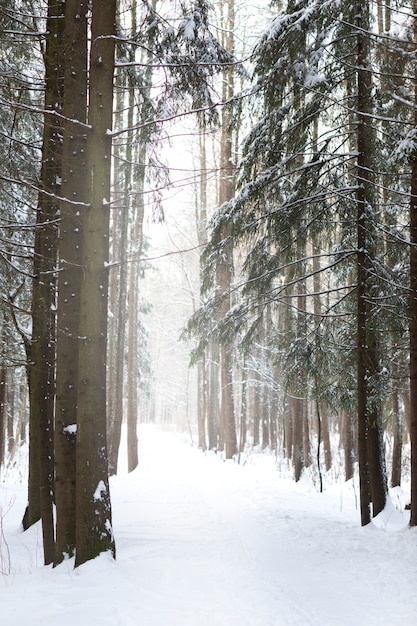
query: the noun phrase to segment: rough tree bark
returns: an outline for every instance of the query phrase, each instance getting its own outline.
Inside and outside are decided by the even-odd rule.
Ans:
[[[56,525],[55,565],[59,564],[65,557],[73,555],[75,550],[75,462],[79,332],[79,315],[81,275],[81,241],[82,219],[86,204],[85,170],[86,166],[87,98],[87,2],[83,0],[67,0],[65,4],[65,29],[63,37],[64,76],[62,186],[61,192],[59,250],[57,338],[56,408],[55,427],[55,479]]]
[[[32,299],[32,337],[29,354],[30,431],[28,504],[23,521],[23,528],[27,528],[41,517],[43,538],[44,561],[47,565],[53,561],[54,549],[53,499],[54,495],[54,461],[53,446],[55,375],[55,332],[56,278],[58,199],[60,189],[62,154],[61,122],[59,117],[46,113],[44,124],[41,173],[35,236]],[[62,110],[63,98],[62,38],[64,24],[63,3],[56,0],[50,0],[48,4],[46,48],[44,53],[45,71],[45,110],[60,114]]]
[[[127,298],[126,282],[128,205],[126,193],[127,180],[125,169],[127,158],[124,158],[123,141],[113,144],[113,200],[114,206],[110,216],[110,247],[109,292],[109,320],[107,350],[107,359],[114,365],[108,368],[107,383],[108,392],[107,409],[107,436],[109,476],[117,474],[119,447],[120,446],[124,404],[123,400],[124,382],[124,360],[126,336]],[[116,76],[115,81],[116,90],[114,123],[116,127],[123,128],[125,118],[126,88],[123,78],[123,73],[119,72]],[[122,337],[122,346],[118,341]]]
[[[379,368],[378,334],[372,302],[374,279],[372,270],[376,247],[375,205],[373,179],[373,164],[372,157],[374,146],[372,123],[372,79],[370,61],[369,24],[370,26],[369,2],[357,2],[355,6],[357,25],[356,39],[357,47],[357,152],[357,250],[357,352],[358,442],[360,489],[361,522],[363,526],[370,522],[372,505],[372,515],[376,516],[386,506],[387,488],[383,450],[380,401],[378,392]]]
[[[230,460],[237,452],[237,440],[234,407],[232,367],[232,348],[223,340],[220,346],[221,407],[221,421],[226,458]],[[219,201],[220,205],[228,201],[233,197],[235,169],[232,152],[232,123],[231,110],[229,106],[224,106],[222,110],[222,124],[220,150],[220,164],[221,176],[219,184]],[[220,316],[223,320],[231,308],[230,288],[233,272],[233,246],[231,237],[228,237],[229,233],[223,232],[223,238],[225,242],[224,253],[219,264],[218,279],[218,284],[220,296]],[[227,9],[227,13],[223,16],[226,34],[224,44],[229,53],[233,54],[234,42],[233,38],[234,18],[234,4],[231,0],[226,6],[222,4],[221,10]],[[222,96],[225,102],[229,101],[233,94],[233,69],[229,68],[224,71]]]
[[[409,371],[410,375],[409,426],[411,446],[411,485],[410,526],[417,526],[417,150],[414,150],[412,161],[411,180],[410,213],[410,275],[409,326],[410,360]],[[417,1],[413,0],[413,8],[414,20],[413,22],[415,51],[417,55]],[[417,103],[417,69],[414,78],[414,102]],[[417,109],[415,109],[414,118],[414,126],[417,130]]]
[[[113,105],[113,84],[115,41],[116,0],[108,0],[105,6],[98,0],[92,0],[92,13],[88,121],[90,128],[87,138],[87,172],[89,207],[84,211],[82,253],[82,278],[80,294],[80,326],[76,462],[76,567],[106,551],[115,554],[108,475],[108,464],[106,432],[106,360],[108,277],[110,193],[111,136]]]

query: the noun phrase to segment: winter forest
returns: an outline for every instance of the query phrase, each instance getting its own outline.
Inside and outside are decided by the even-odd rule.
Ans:
[[[25,495],[21,510],[12,509],[22,537],[38,531],[43,563],[54,577],[67,562],[77,571],[98,557],[118,562],[118,542],[110,486],[135,475],[146,491],[148,444],[171,460],[167,480],[183,466],[169,454],[186,436],[188,443],[179,456],[192,459],[206,482],[223,467],[231,494],[249,486],[232,472],[271,463],[273,482],[283,475],[295,491],[308,482],[317,498],[350,484],[355,503],[349,534],[370,527],[389,509],[403,519],[401,540],[414,564],[417,517],[417,0],[215,0],[0,0],[0,491],[0,570],[5,580],[14,568],[7,531],[8,498],[16,483]],[[258,620],[146,619],[140,624],[261,624],[327,624],[294,611],[279,621],[261,613]],[[254,487],[267,503],[275,498],[260,474]],[[223,508],[231,528],[235,518],[224,494]],[[88,623],[134,624],[138,621],[96,620]],[[258,560],[252,569],[261,572],[265,564]],[[355,620],[355,624],[394,622]],[[162,430],[160,444],[152,427]]]

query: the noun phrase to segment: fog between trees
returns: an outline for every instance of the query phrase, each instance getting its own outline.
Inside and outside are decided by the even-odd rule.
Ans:
[[[1,237],[2,325],[1,408],[2,463],[10,463],[17,445],[29,438],[29,493],[24,528],[42,519],[46,564],[75,555],[77,565],[104,551],[115,552],[107,477],[116,472],[123,419],[127,422],[129,471],[138,465],[136,425],[138,420],[182,425],[200,448],[239,461],[246,449],[269,448],[291,465],[297,482],[306,470],[323,490],[337,442],[346,480],[359,476],[361,521],[364,526],[386,506],[389,485],[397,486],[405,474],[411,478],[411,526],[417,521],[417,359],[416,92],[415,53],[417,27],[415,2],[280,2],[257,9],[231,0],[210,6],[201,0],[174,7],[169,3],[50,1],[0,2],[1,92]]]

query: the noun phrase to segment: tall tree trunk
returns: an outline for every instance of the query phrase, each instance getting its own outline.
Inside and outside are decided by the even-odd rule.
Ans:
[[[232,366],[232,347],[226,341],[222,341],[220,347],[221,404],[221,421],[223,432],[226,458],[230,460],[237,452],[237,440],[234,408]],[[221,176],[219,184],[219,203],[221,205],[233,198],[235,170],[232,153],[233,140],[232,135],[232,113],[230,107],[226,105],[222,108],[220,155],[220,164]],[[218,281],[220,296],[220,314],[221,320],[225,318],[231,307],[230,290],[233,272],[233,245],[229,232],[223,232],[223,238],[225,242],[224,253],[219,263]],[[233,55],[234,42],[233,38],[234,20],[234,4],[232,0],[226,4],[221,5],[224,39],[224,47]],[[222,93],[223,101],[228,102],[233,94],[233,70],[229,68],[224,71]]]
[[[106,433],[106,353],[108,286],[108,272],[109,236],[111,139],[114,61],[115,42],[116,0],[108,0],[105,6],[98,0],[92,0],[92,15],[88,119],[90,130],[87,139],[87,172],[89,189],[89,206],[84,214],[83,225],[82,268],[83,272],[80,294],[80,328],[76,464],[76,567],[106,551],[115,554],[108,475],[108,463]]]
[[[271,390],[270,381],[272,377],[270,374],[268,355],[267,351],[263,348],[267,345],[267,328],[271,321],[269,308],[267,307],[262,317],[260,332],[260,347],[259,354],[261,378],[261,416],[262,438],[262,448],[270,447],[270,424],[271,402]]]
[[[137,138],[138,151],[136,157],[137,165],[133,172],[133,178],[135,182],[135,199],[132,206],[133,214],[132,219],[134,226],[131,247],[133,261],[130,265],[128,309],[128,364],[127,435],[128,457],[128,471],[132,471],[139,465],[137,429],[139,402],[138,396],[139,380],[139,320],[138,316],[139,306],[139,281],[140,277],[139,260],[143,251],[143,226],[145,211],[145,177],[149,138],[148,131],[144,128],[139,131]],[[144,75],[142,91],[142,101],[139,115],[144,119],[149,119],[149,102],[151,98],[151,91],[153,68],[151,60],[153,43],[151,39],[143,60],[147,65]],[[132,4],[132,31],[136,31],[136,0]],[[156,1],[152,0],[152,9],[156,11]],[[132,95],[135,95],[132,88]]]
[[[373,181],[373,165],[372,156],[374,148],[372,125],[372,86],[370,60],[369,26],[370,22],[368,2],[356,2],[357,35],[357,111],[358,115],[357,134],[357,177],[358,181],[357,194],[357,342],[358,418],[358,442],[360,485],[361,519],[362,526],[369,523],[371,518],[371,504],[374,517],[386,506],[387,490],[383,449],[380,400],[378,396],[379,362],[378,341],[375,316],[373,316],[372,296],[374,280],[372,270],[376,247],[376,234]]]
[[[318,359],[320,349],[318,332],[320,332],[321,320],[321,296],[320,261],[320,246],[317,236],[313,234],[312,246],[313,258],[312,264],[313,268],[313,289],[314,295],[313,300],[314,322],[316,326],[316,347],[315,345],[316,354],[315,358]],[[317,417],[321,436],[318,445],[323,444],[326,471],[329,471],[332,463],[329,427],[326,407],[321,404],[319,387],[317,373],[314,382],[316,396],[318,404]],[[317,124],[314,124],[314,130],[315,138],[317,135]],[[318,149],[315,141],[314,150]]]
[[[128,467],[129,472],[134,470],[138,464],[138,441],[137,437],[139,370],[138,356],[139,344],[138,328],[139,290],[139,262],[143,249],[143,226],[145,210],[145,174],[147,147],[145,137],[139,136],[139,148],[137,158],[138,165],[134,174],[136,198],[133,209],[134,213],[133,221],[134,225],[131,250],[133,257],[133,261],[130,266],[129,283],[128,314],[128,386],[127,419]],[[149,71],[147,77],[147,88],[148,90],[151,78]]]
[[[109,273],[109,322],[107,347],[108,353],[107,359],[113,365],[108,368],[107,385],[108,391],[107,414],[107,438],[109,462],[109,476],[117,474],[118,457],[123,419],[124,359],[126,344],[127,288],[126,284],[127,276],[127,226],[129,217],[128,192],[126,192],[129,167],[122,143],[120,139],[113,147],[113,196],[114,208],[111,213],[110,220],[110,242],[111,246],[110,255],[111,259]],[[116,76],[116,82],[115,126],[123,129],[125,117],[126,88],[120,71]],[[126,124],[130,127],[134,124],[131,121]]]
[[[29,496],[23,523],[25,529],[41,517],[43,538],[44,560],[46,565],[53,561],[54,549],[53,501],[54,495],[54,457],[53,446],[55,375],[55,327],[57,230],[58,204],[57,195],[60,189],[62,158],[62,132],[58,116],[46,114],[44,126],[41,175],[41,188],[38,201],[37,224],[35,235],[34,274],[32,302],[32,336],[29,365],[30,421],[30,445]],[[63,4],[57,0],[50,0],[48,4],[47,29],[48,33],[44,58],[45,62],[45,110],[60,114],[62,110],[63,98],[62,39],[64,24]]]
[[[128,230],[129,218],[130,190],[132,183],[132,148],[133,140],[132,133],[128,133],[125,160],[123,204],[118,223],[118,229],[113,235],[119,239],[118,279],[116,285],[117,294],[116,301],[116,317],[115,321],[116,327],[114,353],[109,356],[112,360],[112,370],[114,370],[114,385],[112,389],[114,413],[109,424],[111,428],[108,434],[109,452],[109,474],[117,474],[118,453],[121,439],[122,424],[124,413],[124,383],[126,340],[127,312],[127,291],[128,271],[126,253],[128,246]],[[130,129],[133,125],[133,89],[129,88],[129,109],[127,125]]]
[[[301,478],[303,470],[306,466],[306,459],[305,455],[307,451],[306,444],[306,412],[307,404],[305,394],[306,389],[304,372],[298,370],[297,375],[297,379],[292,388],[291,406],[292,426],[293,443],[292,447],[293,453],[292,459],[294,471],[294,480],[298,482]],[[306,336],[305,293],[305,282],[302,278],[303,274],[303,263],[298,263],[299,273],[301,278],[297,281],[296,293],[297,310],[295,323],[296,331],[296,335],[299,340],[304,341]],[[298,237],[297,244],[297,259],[304,259],[304,246]],[[288,324],[290,328],[292,321],[288,310]],[[298,224],[298,233],[301,228],[301,223]]]
[[[295,406],[294,418],[295,424],[293,432],[294,436],[294,457],[296,480],[300,479],[303,468],[309,466],[311,461],[308,416],[307,385],[306,376],[306,372],[299,367],[297,374],[296,388],[295,389],[296,398],[294,398]],[[303,239],[304,224],[304,220],[299,220],[297,232],[297,257],[298,261],[297,266],[299,273],[296,289],[297,293],[296,301],[297,305],[296,333],[298,340],[304,345],[306,341],[307,333],[306,304],[306,282],[304,277],[305,271],[305,264],[303,260],[306,255],[305,243]],[[302,469],[299,468],[302,462]]]
[[[135,177],[136,181],[137,201],[135,209],[133,238],[134,262],[130,265],[128,311],[128,388],[127,421],[128,465],[128,472],[133,471],[137,466],[139,461],[138,456],[137,424],[138,418],[138,330],[138,303],[139,291],[138,284],[139,278],[138,261],[142,253],[143,247],[143,224],[145,207],[144,202],[145,172],[146,146],[141,144],[138,159],[139,165]]]
[[[142,237],[144,178],[142,174],[143,164],[139,162],[139,172],[133,170],[134,154],[133,148],[136,143],[133,131],[137,96],[134,85],[128,73],[126,86],[127,90],[127,126],[125,162],[124,167],[124,190],[123,195],[124,201],[121,211],[118,231],[114,234],[119,240],[120,263],[118,270],[117,327],[115,350],[114,416],[112,424],[110,467],[116,473],[118,450],[120,445],[122,420],[124,413],[124,381],[126,342],[127,341],[128,378],[127,383],[128,397],[127,404],[128,472],[132,471],[138,466],[138,446],[136,429],[138,414],[138,332],[138,259],[142,250]],[[126,252],[129,248],[128,241],[128,233],[129,219],[133,217],[133,239],[134,259],[129,268],[127,263]],[[137,1],[133,0],[130,7],[131,27],[132,37],[137,34]],[[140,145],[138,159],[146,159],[146,138],[142,136],[136,141]],[[129,61],[134,63],[136,58],[136,45],[129,48]],[[149,86],[142,86],[142,98],[149,95]],[[146,68],[145,77],[149,79],[150,70]],[[136,187],[136,194],[131,192]]]
[[[200,174],[199,193],[195,195],[197,199],[196,208],[197,239],[199,246],[204,247],[207,243],[207,154],[205,130],[201,128],[199,130],[199,158]],[[209,391],[208,380],[208,349],[206,348],[198,367],[197,371],[199,396],[198,407],[198,428],[199,448],[205,450],[207,446],[206,433],[206,426],[208,432],[208,395]],[[202,277],[204,266],[202,257],[200,257],[200,288],[201,290]]]
[[[414,150],[412,161],[411,180],[410,213],[410,280],[409,321],[410,361],[409,367],[410,379],[410,397],[409,406],[410,424],[409,428],[411,445],[411,499],[410,526],[417,526],[417,150]],[[413,13],[414,47],[417,51],[417,1],[413,0]],[[414,103],[417,104],[417,69],[414,78]],[[414,126],[417,130],[417,109],[414,111]]]
[[[87,58],[87,3],[83,0],[65,0],[65,29],[63,37],[64,77],[64,94],[63,113],[64,117],[62,171],[62,196],[60,211],[57,335],[56,408],[55,431],[55,489],[56,511],[56,541],[54,561],[56,565],[68,556],[73,556],[75,551],[75,525],[76,491],[75,482],[78,375],[79,315],[81,280],[83,214],[86,209],[87,196],[86,186]]]

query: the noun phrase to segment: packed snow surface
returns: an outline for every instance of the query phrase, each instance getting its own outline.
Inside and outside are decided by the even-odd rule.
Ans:
[[[371,526],[360,528],[355,485],[333,480],[321,495],[307,477],[296,484],[279,468],[273,454],[253,454],[241,459],[245,463],[225,462],[213,453],[205,454],[191,445],[189,437],[148,427],[140,427],[140,466],[128,476],[122,465],[119,475],[111,479],[114,530],[117,544],[117,561],[106,554],[74,570],[73,558],[55,568],[42,566],[41,531],[39,525],[23,533],[19,527],[25,504],[26,486],[12,471],[4,473],[0,487],[0,505],[2,510],[1,557],[0,623],[5,626],[31,626],[43,624],[59,626],[415,626],[417,622],[417,531],[408,529],[408,513],[402,510],[403,491],[396,489],[392,503]]]

